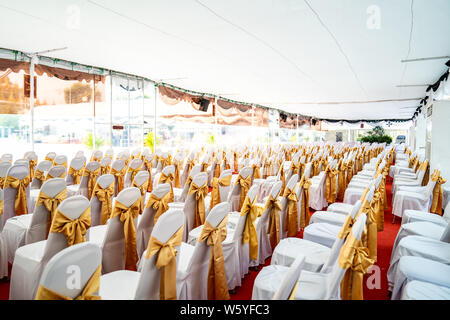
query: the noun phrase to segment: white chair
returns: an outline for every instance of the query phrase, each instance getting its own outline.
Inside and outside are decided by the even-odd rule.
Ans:
[[[298,255],[288,269],[283,266],[274,266],[269,268],[265,267],[260,271],[255,279],[252,295],[252,300],[288,300],[289,296],[296,285],[304,265],[305,257],[301,254]],[[278,279],[274,281],[274,274]],[[280,271],[282,272],[273,272],[274,270]]]
[[[141,272],[125,270],[116,271],[103,275],[100,280],[100,295],[103,300],[160,300],[160,286],[161,270],[156,267],[157,256],[153,255],[148,258],[144,258]],[[164,244],[183,226],[184,222],[183,212],[180,210],[169,210],[158,220],[152,232],[152,236]],[[180,246],[174,247],[176,258],[175,256],[177,266],[180,260]],[[179,298],[179,290],[177,287],[177,297]]]
[[[397,300],[401,298],[403,293],[404,287],[411,281],[415,280],[429,283],[449,288],[450,286],[450,265],[427,259],[422,257],[410,256],[403,256],[399,261],[391,298],[393,300]]]
[[[302,270],[298,279],[298,282],[290,294],[290,298],[297,300],[323,300],[340,299],[339,287],[347,269],[341,267],[337,259],[329,272],[325,273]],[[271,286],[273,287],[276,282],[280,283],[280,277],[283,277],[290,268],[272,264],[264,269],[267,269],[261,277],[263,281],[254,282],[254,291],[260,292],[265,290],[269,291]],[[352,237],[348,236],[344,245],[353,239],[360,240],[366,223],[366,216],[363,212],[357,219],[351,230]],[[339,254],[344,254],[344,250]],[[259,296],[264,295],[258,293]]]
[[[219,181],[219,189],[220,201],[223,202],[227,202],[231,187],[231,182],[230,185],[226,186],[222,185]],[[211,194],[208,194],[206,198],[205,199],[206,215],[208,215],[211,209],[210,207],[211,205]],[[229,168],[228,170],[223,170],[218,178],[220,182],[220,180],[230,176],[232,176],[232,172]]]
[[[125,160],[121,159],[117,159],[119,160],[114,160],[111,165],[111,169],[110,173],[114,175],[115,179],[115,188],[114,195],[117,196],[120,191],[124,188],[124,179],[126,167],[125,166]]]
[[[309,189],[309,206],[315,210],[321,210],[328,205],[325,198],[325,182],[326,176],[325,171],[321,171],[323,172],[320,172],[317,179],[311,179],[311,185]]]
[[[48,220],[48,214],[52,214],[43,203],[33,210],[35,211],[24,215],[15,216],[7,220],[3,230],[3,237],[6,242],[8,261],[13,264],[16,249],[24,245],[39,241],[45,240],[47,236]],[[40,190],[43,194],[41,196],[47,195],[48,197],[53,198],[65,190],[66,184],[63,178],[56,178],[45,181]],[[60,200],[56,200],[56,205],[60,203]]]
[[[236,211],[240,211],[239,204],[241,195],[241,185],[239,184],[233,183],[233,186],[229,194],[228,201],[231,205],[231,211],[235,212]],[[240,174],[243,179],[247,179],[250,176],[252,172],[252,168],[247,166],[243,167],[239,172],[239,176]],[[250,183],[249,187],[249,189],[251,185]],[[243,196],[245,197],[245,193]]]
[[[415,280],[410,281],[404,286],[400,300],[450,300],[450,287],[447,287],[427,282]]]
[[[67,163],[68,161],[67,156],[63,155],[58,155],[54,158],[53,165],[56,166],[60,166],[58,165],[64,166],[67,170]]]
[[[53,165],[53,162],[56,156],[56,153],[54,152],[48,152],[45,157],[45,160],[48,160],[52,162]]]
[[[127,239],[125,237],[125,223],[121,221],[121,214],[109,219],[107,225],[99,225],[89,228],[86,237],[87,241],[95,243],[102,248],[102,274],[125,269],[126,267],[126,243]],[[134,205],[138,204],[141,194],[138,188],[134,187],[130,187],[121,191],[116,198],[113,207],[113,213],[118,202],[127,208],[131,210]],[[137,226],[137,217],[129,222],[134,224],[134,232],[136,232],[135,226]],[[136,265],[128,267],[132,268],[136,268]],[[128,253],[133,256],[133,251]],[[136,262],[137,264],[137,253],[136,255]],[[130,237],[137,236],[135,234]]]
[[[445,226],[450,222],[450,202],[448,202],[442,216],[432,213],[426,211],[410,210],[405,210],[402,217],[402,224],[419,221],[430,222]]]
[[[9,153],[6,153],[2,155],[0,159],[0,162],[10,162],[8,163],[12,164],[13,156],[13,155]]]
[[[177,268],[177,285],[179,292],[179,299],[184,300],[207,300],[207,294],[208,273],[209,261],[209,255],[210,248],[205,241],[200,242],[196,241],[195,246],[183,242],[181,245],[180,259]],[[229,204],[225,203],[226,204],[215,206],[206,219],[210,223],[212,227],[217,227],[227,215],[229,211]]]
[[[201,165],[195,165],[191,170],[187,177],[183,186],[183,188],[173,188],[174,196],[174,202],[185,202],[190,186],[190,185],[191,184],[186,182],[191,181],[194,176],[201,172]]]
[[[83,242],[64,249],[57,253],[49,260],[44,269],[39,283],[41,287],[48,289],[57,295],[61,296],[61,299],[70,299],[74,300],[81,295],[86,285],[101,265],[101,251],[98,246],[88,242]],[[80,276],[75,285],[67,286],[71,276]],[[98,289],[90,294],[94,296],[98,296]],[[39,292],[35,299],[40,299]]]
[[[46,240],[35,242],[21,247],[16,250],[11,273],[10,291],[9,300],[30,300],[34,298],[43,269],[50,258],[60,251],[69,246],[66,236],[62,233],[56,232],[50,232]],[[73,221],[78,219],[89,207],[89,201],[83,196],[74,196],[63,201],[58,207],[58,211]]]
[[[83,167],[84,169],[84,159],[80,157],[76,158],[73,158],[70,163],[69,169],[69,173],[68,173],[66,178],[66,182],[68,186],[75,184],[79,184],[81,180],[82,172]],[[70,174],[71,169],[71,167],[74,172],[75,173]],[[77,175],[76,179],[75,175]],[[74,180],[77,179],[77,181]]]
[[[113,174],[106,174],[99,176],[96,182],[96,186],[94,189],[92,196],[90,200],[91,212],[91,226],[93,227],[101,224],[101,217],[102,207],[106,205],[109,209],[110,213],[112,209],[112,200],[114,192],[114,186],[112,194],[108,195],[107,196],[108,192],[97,191],[96,189],[99,188],[103,190],[108,189],[112,185],[114,185],[115,180]],[[101,197],[100,195],[101,201],[97,193],[97,192],[102,192]],[[102,195],[105,193],[105,196]]]
[[[128,167],[127,172],[125,175],[124,182],[124,187],[126,188],[130,187],[135,175],[136,175],[138,171],[142,170],[142,165],[143,161],[140,159],[135,159],[131,160]]]
[[[83,175],[81,179],[80,184],[76,185],[71,185],[67,187],[68,197],[75,195],[82,195],[89,199],[90,199],[89,189],[89,185],[95,186],[95,183],[99,174],[100,162],[92,161],[87,163],[85,168],[83,172]],[[92,189],[91,193],[94,190]]]
[[[304,270],[316,272],[329,272],[329,267],[333,265],[338,256],[345,239],[341,239],[340,237],[336,237],[331,248],[312,241],[303,239],[290,237],[281,241],[275,249],[272,256],[271,264],[274,264],[286,266],[290,266],[298,254],[305,256]],[[347,216],[353,220],[360,208],[361,204],[362,203],[358,202],[352,212]]]
[[[99,150],[96,150],[92,153],[90,161],[95,161],[100,162],[103,157],[103,152]]]
[[[1,222],[2,228],[8,219],[18,215],[26,214],[32,211],[30,200],[30,183],[27,183],[26,177],[29,175],[29,168],[24,165],[14,165],[9,167],[5,178],[5,182],[3,190],[4,192],[4,200],[3,207],[4,205],[3,215],[1,215]],[[18,189],[16,189],[11,186],[5,188],[8,176],[21,180],[21,184],[25,185],[25,193],[27,205],[27,212],[16,212],[15,204],[18,193]]]
[[[157,212],[160,207],[162,212],[164,209],[164,204],[162,203],[157,204],[158,209],[156,209],[148,204],[149,200],[147,196],[146,204],[145,208],[142,214],[138,218],[138,223],[136,233],[136,238],[137,254],[140,259],[142,255],[146,248],[154,227],[155,216]],[[153,190],[152,193],[156,198],[161,199],[167,196],[170,191],[170,185],[167,183],[157,185]],[[183,220],[184,222],[184,215]]]
[[[0,162],[0,189],[3,189],[4,180],[6,177],[8,170],[12,165],[9,161],[4,161],[6,162]]]
[[[36,189],[40,189],[40,188],[45,180],[45,177],[48,171],[52,166],[52,162],[48,160],[45,160],[38,163],[35,169],[35,174],[31,183],[31,190]],[[41,172],[42,179],[39,179],[36,174],[38,171]],[[3,164],[2,162],[0,165],[0,178],[2,172],[1,168]]]
[[[6,243],[3,236],[3,232],[0,232],[0,279],[1,279],[8,276],[8,263],[7,250]],[[0,189],[0,201],[4,201],[4,193],[2,189]]]
[[[312,241],[323,245],[331,248],[341,229],[341,227],[337,225],[326,223],[314,223],[307,226],[304,230],[303,239]],[[366,196],[366,201],[371,201],[373,196],[374,191],[374,187],[371,187]],[[355,214],[355,211],[351,211],[350,214]],[[356,216],[352,216],[353,219]]]
[[[280,212],[280,240],[286,238],[288,234],[288,227],[289,223],[288,216],[288,204],[289,200],[283,195],[287,192],[294,193],[297,200],[296,204],[297,208],[297,224],[296,229],[298,232],[299,228],[300,213],[298,212],[299,206],[299,200],[301,196],[300,191],[301,191],[298,185],[298,174],[293,174],[289,180],[286,184],[284,192],[285,192],[280,198],[282,209]]]

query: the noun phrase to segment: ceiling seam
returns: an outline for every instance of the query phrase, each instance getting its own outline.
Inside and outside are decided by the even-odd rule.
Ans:
[[[350,61],[346,53],[345,53],[337,39],[331,31],[322,20],[320,16],[312,7],[307,0],[303,0],[314,14],[320,23],[326,30],[333,39],[338,48],[346,59],[348,66],[353,74],[358,83],[366,98],[368,97],[367,93],[361,82]]]

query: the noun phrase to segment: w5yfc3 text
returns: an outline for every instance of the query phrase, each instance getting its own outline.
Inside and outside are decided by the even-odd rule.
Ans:
[[[245,304],[225,304],[222,306],[197,306],[188,304],[180,308],[180,315],[200,315],[207,316],[208,318],[212,317],[214,313],[219,313],[223,315],[268,315],[270,312],[269,305]]]

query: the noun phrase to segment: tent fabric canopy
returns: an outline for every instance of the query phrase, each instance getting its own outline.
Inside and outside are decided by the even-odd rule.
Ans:
[[[20,0],[14,1],[0,0],[0,4],[3,14],[0,22],[2,47],[25,52],[36,52],[66,47],[67,49],[46,53],[46,56],[139,76],[198,92],[202,92],[251,105],[259,105],[322,119],[337,120],[357,120],[410,119],[430,84],[435,84],[448,69],[443,59],[419,60],[423,58],[448,56],[450,49],[449,29],[450,0],[350,1],[339,0],[317,1],[243,1],[235,0],[223,1],[205,0],[131,1],[93,0],[69,3],[55,0],[30,1]],[[413,62],[402,62],[403,59],[420,59]]]

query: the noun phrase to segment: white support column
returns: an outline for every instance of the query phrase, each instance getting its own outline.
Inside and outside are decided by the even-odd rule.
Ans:
[[[113,133],[112,129],[113,123],[112,119],[113,119],[112,113],[113,101],[112,96],[113,98],[113,78],[111,72],[110,73],[110,78],[109,76],[110,84],[110,102],[109,106],[110,108],[109,113],[110,117],[109,121],[110,135],[110,146],[112,149],[113,145],[112,139],[113,137]]]
[[[130,108],[131,110],[130,99],[130,90],[129,92],[130,84],[129,78],[127,75],[127,83],[128,101],[128,117],[127,134],[127,148],[130,148],[130,131],[131,117],[131,113]]]
[[[96,127],[95,118],[96,114],[95,97],[95,74],[93,77],[93,114],[93,135],[92,133],[93,141],[93,151],[97,150],[96,149]]]
[[[38,57],[34,55],[31,59],[30,64],[30,116],[30,131],[31,147],[33,152],[34,150],[34,97],[35,99],[34,92],[34,86],[35,88],[34,81],[34,69],[35,65],[38,61]]]
[[[432,121],[431,134],[431,156],[430,158],[431,170],[437,169],[441,171],[441,176],[448,181],[450,178],[450,148],[448,148],[448,141],[450,141],[450,129],[449,125],[450,117],[450,101],[441,100],[443,101],[433,101],[433,108],[431,117]],[[442,186],[448,188],[447,183]]]
[[[295,140],[298,145],[298,132],[299,134],[298,129],[298,114],[296,117],[296,140]]]
[[[158,93],[157,94],[158,87],[157,89],[157,84],[155,84],[154,89],[154,153],[156,153],[157,131],[157,95]]]
[[[142,151],[144,150],[145,146],[144,136],[145,134],[145,95],[145,81],[143,78],[142,80],[142,119],[141,127],[142,131],[141,133],[142,137]]]
[[[219,142],[218,141],[219,135],[219,130],[217,122],[217,96],[215,96],[214,99],[214,117],[215,125],[214,129],[215,133],[215,143]]]

